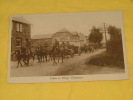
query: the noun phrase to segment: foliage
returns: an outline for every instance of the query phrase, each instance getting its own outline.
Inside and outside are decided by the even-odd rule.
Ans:
[[[109,53],[113,55],[119,56],[119,59],[123,59],[123,51],[122,40],[121,29],[119,28],[114,27],[116,26],[109,26],[108,29],[108,34],[110,35],[110,39],[107,44],[107,49],[108,53]]]
[[[98,43],[98,44],[102,41],[103,37],[102,33],[100,28],[93,27],[91,30],[91,32],[89,36],[89,38],[88,38],[90,43]]]
[[[108,33],[110,36],[110,40],[108,40],[107,45],[107,52],[105,52],[101,54],[99,54],[90,58],[90,60],[87,60],[86,64],[91,64],[101,66],[115,66],[120,68],[124,68],[124,58],[123,51],[122,40],[121,29],[116,27],[117,26],[109,26],[108,29]]]
[[[121,29],[114,26],[109,26],[108,29],[108,33],[110,36],[110,40],[113,41],[122,39],[121,36]]]
[[[91,58],[86,61],[87,66],[88,65],[93,64],[91,65],[104,66],[110,66],[113,67],[111,66],[119,68],[124,68],[124,63],[123,59],[119,60],[118,61],[118,57],[114,55],[111,55],[106,52],[102,52],[104,53],[98,54],[96,55],[91,57]]]

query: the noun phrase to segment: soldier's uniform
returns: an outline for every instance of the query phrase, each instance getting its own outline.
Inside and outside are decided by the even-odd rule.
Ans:
[[[52,51],[54,51],[54,50],[59,48],[59,42],[55,39],[53,39],[52,44],[53,48]]]
[[[21,50],[22,55],[26,54],[26,47],[23,46],[20,48]]]
[[[62,42],[61,47],[63,47],[65,50],[66,44],[63,42]]]

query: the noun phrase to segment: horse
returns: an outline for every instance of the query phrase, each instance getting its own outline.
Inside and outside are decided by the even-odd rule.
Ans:
[[[57,64],[56,59],[57,58],[59,64],[60,57],[62,61],[63,64],[64,52],[64,48],[60,46],[59,47],[53,46],[52,50],[51,51],[51,55],[53,59],[53,65],[56,64]]]
[[[19,49],[15,51],[15,55],[18,62],[17,64],[17,68],[18,68],[20,63],[21,67],[22,67],[21,59],[22,59],[21,49],[19,47]]]
[[[51,59],[51,62],[53,57],[52,56],[53,47],[51,46],[49,46],[47,53],[47,54],[49,57],[48,61],[50,61]]]
[[[36,52],[34,48],[32,46],[30,49],[30,55],[28,56],[32,57],[33,62],[34,62],[36,54]],[[33,63],[32,62],[32,64],[33,64]]]
[[[29,64],[30,56],[31,53],[29,48],[26,48],[25,54],[24,52],[22,56],[23,57],[23,61],[28,68]]]
[[[28,47],[24,48],[21,48],[21,60],[22,58],[24,63],[28,68],[30,59],[32,56],[32,61],[33,59],[32,65],[33,63],[34,62],[36,53],[34,48]]]
[[[48,61],[47,58],[48,53],[48,49],[46,47],[40,46],[36,49],[36,53],[39,64],[40,62],[44,62],[44,59],[46,59],[46,63]]]
[[[81,48],[81,52],[87,53],[88,52],[88,48],[87,45],[83,45]]]
[[[42,59],[42,54],[41,56],[42,52],[39,47],[36,49],[36,54],[38,62],[39,63],[40,63]]]
[[[45,62],[44,61],[45,58],[46,62],[49,60],[47,60],[48,50],[46,46],[44,49],[44,46],[40,52],[41,56],[41,61]]]

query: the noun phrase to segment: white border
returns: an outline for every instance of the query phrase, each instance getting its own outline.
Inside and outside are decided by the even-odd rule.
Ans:
[[[60,76],[44,76],[38,77],[40,76],[36,77],[11,77],[10,74],[10,65],[11,49],[11,35],[12,31],[11,33],[12,29],[11,27],[12,25],[12,21],[10,16],[9,20],[10,24],[9,22],[9,39],[8,54],[8,69],[7,82],[10,83],[42,83],[46,82],[44,83],[51,82],[70,82],[85,81],[93,81],[108,80],[127,80],[128,78],[128,70],[127,63],[126,52],[125,43],[124,32],[124,28],[122,24],[122,35],[123,47],[124,57],[125,69],[125,73],[115,74],[101,74],[85,75],[76,75]],[[121,16],[123,17],[122,15],[122,11],[119,12],[121,12]],[[74,79],[72,78],[73,76],[74,78]],[[52,79],[55,78],[57,79]]]

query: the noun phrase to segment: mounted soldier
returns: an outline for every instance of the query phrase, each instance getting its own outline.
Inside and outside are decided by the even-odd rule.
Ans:
[[[24,56],[26,52],[26,48],[23,44],[21,48],[20,47],[22,55]]]
[[[22,60],[21,48],[17,48],[19,49],[15,51],[17,52],[15,52],[18,63],[17,64],[17,69],[19,65],[20,64],[22,68],[21,58]]]
[[[26,55],[25,57],[26,53],[26,48],[22,43],[21,49],[20,47],[21,52],[21,56],[23,60],[24,63],[26,64],[25,60],[26,62]]]
[[[53,50],[53,52],[56,48],[58,51],[59,47],[59,41],[58,43],[57,39],[53,38],[52,42]]]
[[[62,44],[60,46],[65,49],[66,45],[65,42],[62,42]]]

